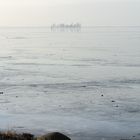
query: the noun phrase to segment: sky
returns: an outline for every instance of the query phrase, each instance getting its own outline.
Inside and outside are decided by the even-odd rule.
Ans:
[[[140,0],[0,0],[0,26],[50,26],[50,25],[55,23],[56,24],[62,23],[69,24],[78,22],[82,24],[84,26],[140,26]]]

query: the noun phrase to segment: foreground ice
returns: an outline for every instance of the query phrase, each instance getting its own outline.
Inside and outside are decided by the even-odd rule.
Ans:
[[[0,121],[1,129],[13,129],[19,131],[29,131],[36,134],[40,134],[52,131],[58,131],[63,132],[74,139],[86,140],[99,139],[118,139],[123,138],[136,139],[140,139],[140,98],[139,94],[140,90],[140,28],[120,27],[109,28],[100,28],[84,29],[80,32],[52,32],[47,28],[0,28],[0,91],[4,93],[0,95]]]

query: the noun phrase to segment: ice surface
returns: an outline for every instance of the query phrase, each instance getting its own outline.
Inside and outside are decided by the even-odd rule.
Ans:
[[[49,28],[0,28],[0,91],[4,93],[0,95],[0,121],[1,129],[13,129],[19,131],[30,131],[36,133],[43,133],[51,131],[58,131],[66,133],[74,139],[92,140],[93,138],[100,139],[111,139],[113,137],[117,139],[121,138],[133,138],[131,137],[139,138],[140,128],[140,60],[140,27],[97,27],[95,28],[84,28],[79,32],[51,32]]]

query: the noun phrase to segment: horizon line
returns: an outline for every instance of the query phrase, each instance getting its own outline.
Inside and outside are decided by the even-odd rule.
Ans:
[[[90,26],[86,25],[88,26],[80,26],[83,28],[88,28],[101,27],[140,27],[140,25],[91,25],[93,26],[89,25]],[[2,26],[4,25],[0,26],[0,28],[8,28],[6,27],[11,28],[50,28],[51,26],[52,25],[44,26],[29,26],[31,25],[27,26],[18,26],[20,25],[14,26],[16,25],[12,26]]]

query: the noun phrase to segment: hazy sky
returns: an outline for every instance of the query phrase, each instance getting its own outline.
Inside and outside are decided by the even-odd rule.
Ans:
[[[50,25],[54,23],[66,23],[79,22],[83,25],[85,26],[89,25],[90,26],[103,25],[107,26],[111,25],[126,26],[140,26],[140,0],[0,0],[0,26],[46,26]]]

